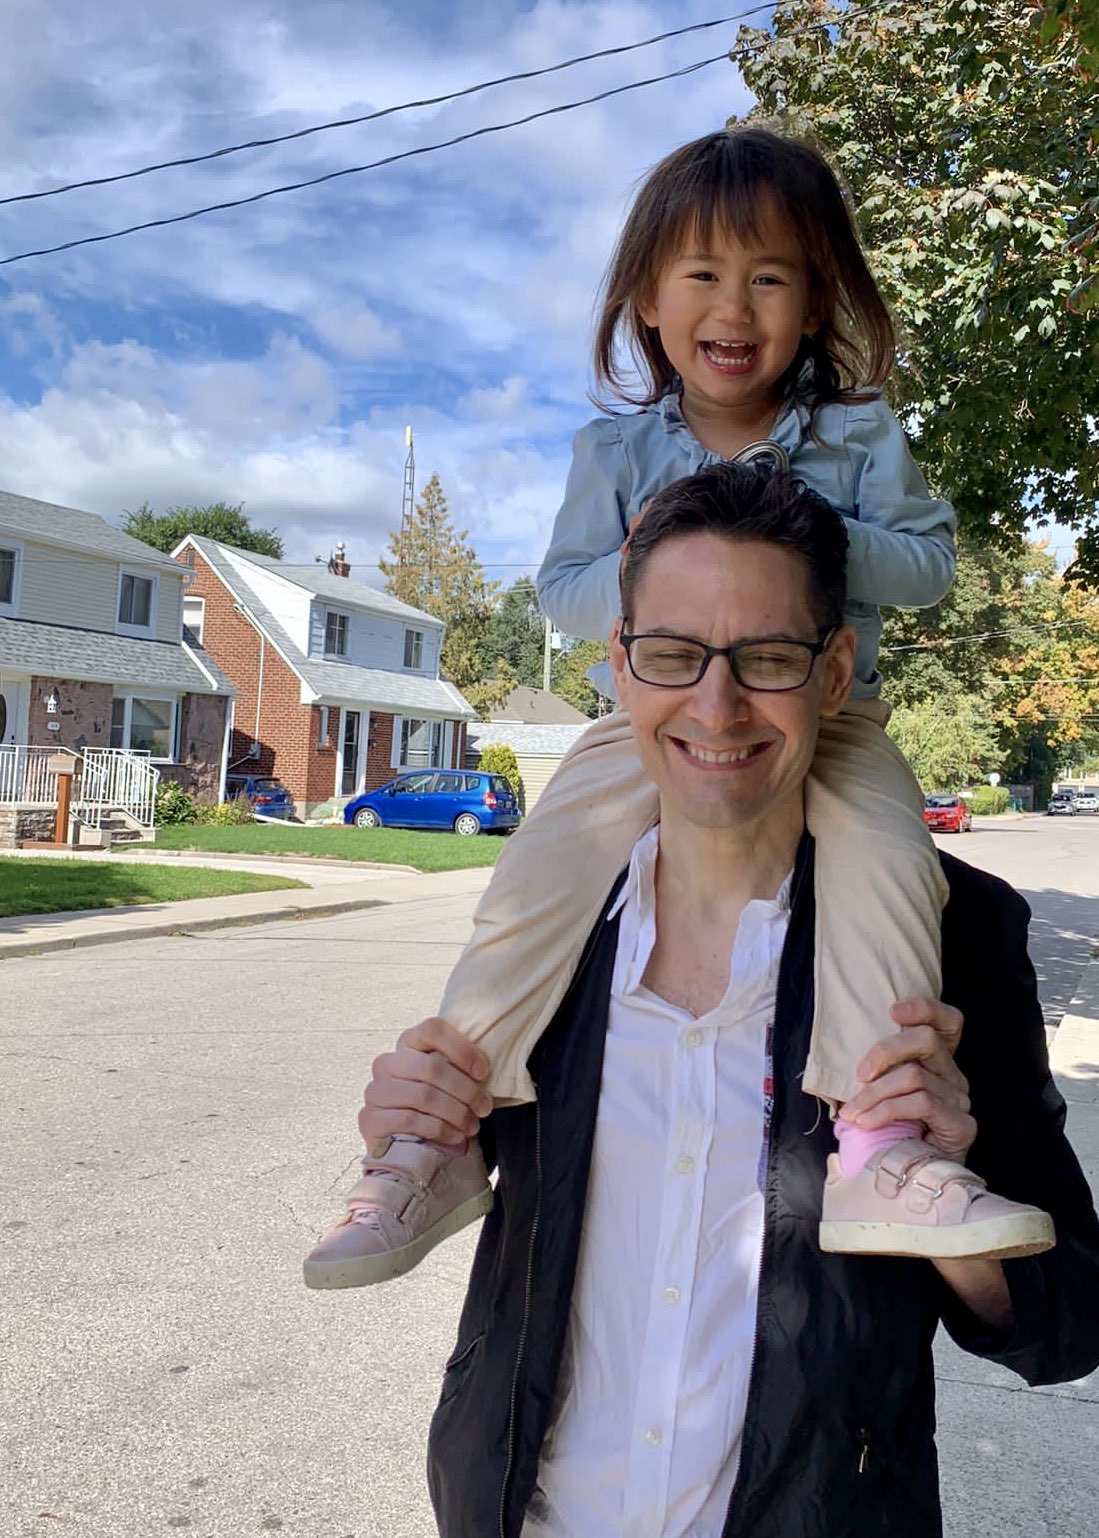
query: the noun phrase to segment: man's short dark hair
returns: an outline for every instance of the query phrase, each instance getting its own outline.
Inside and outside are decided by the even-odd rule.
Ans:
[[[665,487],[651,501],[627,543],[620,569],[622,615],[631,620],[641,576],[654,549],[672,536],[709,532],[732,541],[758,541],[794,550],[805,561],[811,607],[822,635],[843,622],[848,541],[843,518],[825,499],[788,473],[733,462],[710,465]]]

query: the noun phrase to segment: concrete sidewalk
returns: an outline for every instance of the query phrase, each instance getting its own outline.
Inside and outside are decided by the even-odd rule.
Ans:
[[[1099,1371],[1079,1381],[1030,1389],[1006,1369],[963,1354],[940,1332],[936,1345],[939,1434],[945,1538],[1003,1538],[1006,1533],[1027,1533],[1032,1538],[1053,1538],[1094,1531],[1099,1492]],[[1094,1193],[1099,1197],[1099,958],[1087,965],[1074,999],[1053,1036],[1049,1057],[1057,1084],[1068,1105],[1067,1132]],[[1075,1471],[1071,1480],[1063,1477],[1067,1466]]]
[[[371,907],[468,894],[478,896],[487,884],[492,866],[424,874],[405,867],[247,857],[178,856],[183,864],[277,874],[309,882],[308,888],[248,893],[139,906],[21,916],[0,920],[0,959],[172,934],[190,934],[231,926],[257,924],[295,918],[320,918]],[[138,863],[165,863],[143,852]],[[95,854],[89,857],[117,861],[117,856]],[[90,858],[64,853],[57,858]]]

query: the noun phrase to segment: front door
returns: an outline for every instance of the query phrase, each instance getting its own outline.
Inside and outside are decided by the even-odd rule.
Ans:
[[[29,702],[29,680],[5,673],[0,676],[0,745],[27,744]]]
[[[362,723],[360,711],[345,709],[343,713],[343,728],[341,736],[342,761],[341,766],[341,795],[354,796],[360,788],[361,732]]]

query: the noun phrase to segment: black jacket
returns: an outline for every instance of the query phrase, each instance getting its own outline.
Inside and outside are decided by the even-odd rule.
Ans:
[[[958,1062],[968,1077],[979,1136],[968,1161],[998,1193],[1046,1207],[1056,1219],[1059,1243],[1045,1255],[1005,1262],[1017,1322],[1009,1339],[992,1335],[959,1303],[929,1262],[823,1254],[817,1242],[825,1158],[835,1144],[828,1120],[798,1085],[812,1019],[813,884],[811,839],[799,851],[789,930],[779,974],[774,1046],[775,1102],[771,1128],[756,1343],[739,1472],[723,1534],[727,1538],[931,1538],[941,1533],[934,1431],[933,1336],[940,1319],[963,1348],[1009,1366],[1033,1385],[1079,1378],[1099,1364],[1099,1229],[1087,1184],[1063,1133],[1065,1106],[1050,1080],[1034,972],[1026,952],[1028,908],[1006,884],[944,855],[951,896],[944,915],[944,997],[966,1016]],[[599,921],[571,989],[532,1059],[537,1103],[496,1112],[483,1126],[486,1155],[498,1168],[497,1198],[479,1242],[459,1331],[429,1437],[429,1484],[441,1538],[517,1538],[536,1486],[539,1452],[552,1412],[583,1221],[618,923]]]

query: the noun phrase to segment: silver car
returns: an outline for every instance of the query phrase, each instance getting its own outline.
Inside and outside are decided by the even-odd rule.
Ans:
[[[1088,789],[1077,791],[1075,798],[1076,811],[1082,813],[1099,813],[1099,792]]]

